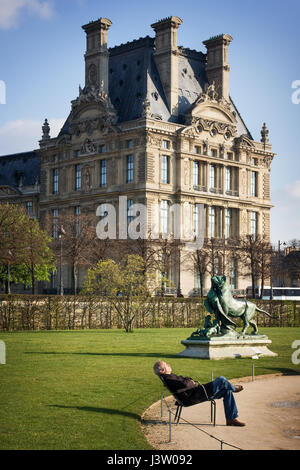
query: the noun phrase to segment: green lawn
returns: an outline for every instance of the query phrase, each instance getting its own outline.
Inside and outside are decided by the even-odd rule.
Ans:
[[[300,338],[300,328],[261,328],[259,333],[266,333],[273,342],[271,349],[280,355],[275,358],[264,358],[254,361],[250,359],[236,359],[215,361],[181,358],[175,355],[185,348],[179,342],[191,335],[192,329],[140,329],[130,334],[117,330],[54,331],[34,332],[0,333],[0,340],[5,341],[7,350],[6,365],[0,365],[0,449],[146,449],[150,448],[140,431],[139,422],[140,415],[152,403],[160,398],[162,386],[152,370],[153,363],[160,358],[170,362],[175,372],[197,378],[203,382],[209,381],[213,369],[214,376],[223,375],[229,378],[252,375],[252,363],[256,364],[256,374],[267,374],[279,372],[300,372],[300,366],[292,365],[291,356],[294,351],[291,347],[293,341]]]

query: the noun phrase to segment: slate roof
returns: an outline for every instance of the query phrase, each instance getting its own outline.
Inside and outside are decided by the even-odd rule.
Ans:
[[[164,121],[172,121],[184,125],[184,114],[204,89],[207,79],[205,68],[206,54],[197,51],[179,47],[178,86],[178,117],[171,116],[155,62],[154,58],[155,46],[155,39],[149,36],[142,38],[109,49],[109,95],[112,103],[117,110],[119,123],[134,120],[142,116],[143,108],[143,103],[146,98],[150,101],[150,109],[153,116]],[[0,185],[7,185],[17,188],[22,174],[22,182],[24,186],[34,185],[40,174],[40,164],[37,151],[34,151],[0,157]],[[236,114],[238,135],[246,134],[249,138],[253,139],[232,100],[232,110]],[[69,134],[70,113],[58,135]]]
[[[109,94],[112,103],[118,111],[119,122],[137,119],[142,116],[142,104],[146,97],[149,99],[151,112],[165,121],[174,121],[174,117],[170,113],[157,68],[154,59],[154,39],[148,36],[131,42],[109,49]],[[195,100],[203,89],[206,81],[205,66],[205,57],[203,53],[181,48],[182,53],[179,57],[179,117],[178,122],[183,121],[183,115],[187,109]]]
[[[171,116],[154,58],[155,46],[155,38],[147,36],[109,49],[109,96],[118,114],[118,122],[124,122],[141,118],[143,110],[143,103],[146,98],[150,101],[150,110],[152,115],[158,119],[184,124],[184,114],[195,101],[208,82],[205,69],[206,54],[179,46],[178,85],[178,117]],[[232,110],[236,114],[238,135],[246,134],[252,140],[251,135],[234,104],[232,100]],[[58,135],[69,134],[70,114]]]
[[[40,160],[37,152],[38,151],[34,150],[32,151],[4,156],[0,156],[0,186],[5,185],[18,189],[20,181],[20,177],[22,177],[22,186],[33,186],[40,177]]]

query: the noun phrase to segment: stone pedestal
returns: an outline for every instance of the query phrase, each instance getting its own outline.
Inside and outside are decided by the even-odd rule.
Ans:
[[[278,356],[267,348],[272,342],[266,335],[249,336],[251,335],[240,338],[227,338],[223,336],[200,340],[201,339],[193,340],[189,339],[180,341],[185,346],[185,350],[178,354],[180,356],[204,359],[219,359],[232,358],[251,357],[274,356]]]

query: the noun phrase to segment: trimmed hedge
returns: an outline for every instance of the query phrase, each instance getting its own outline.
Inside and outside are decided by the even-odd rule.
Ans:
[[[79,296],[46,296],[14,295],[0,295],[0,331],[45,330],[103,329],[123,328],[115,310],[108,302],[103,299]],[[202,327],[205,317],[208,313],[204,306],[204,299],[198,298],[176,298],[156,297],[149,306],[148,313],[139,315],[134,322],[134,328],[155,328]],[[268,301],[254,300],[258,306],[272,315],[272,319],[262,313],[256,313],[256,320],[259,327],[293,327],[300,326],[300,302],[294,301]],[[242,325],[241,319],[235,319],[238,326]]]

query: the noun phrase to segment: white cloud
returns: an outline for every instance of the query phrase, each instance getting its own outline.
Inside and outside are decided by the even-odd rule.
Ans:
[[[47,19],[53,16],[53,4],[51,0],[0,0],[0,9],[1,13],[0,18],[0,29],[9,29],[18,25],[18,22],[23,12],[27,10],[30,14],[34,14],[38,16],[43,19]]]
[[[292,196],[297,199],[300,199],[300,180],[298,180],[287,186],[287,189],[288,191],[291,195]]]
[[[43,122],[35,120],[23,119],[12,121],[10,121],[4,124],[0,129],[0,155],[4,155],[14,153],[28,151],[39,148],[39,141],[42,135],[42,126]],[[50,127],[50,133],[51,137],[56,137],[66,120],[62,118],[48,119]]]

